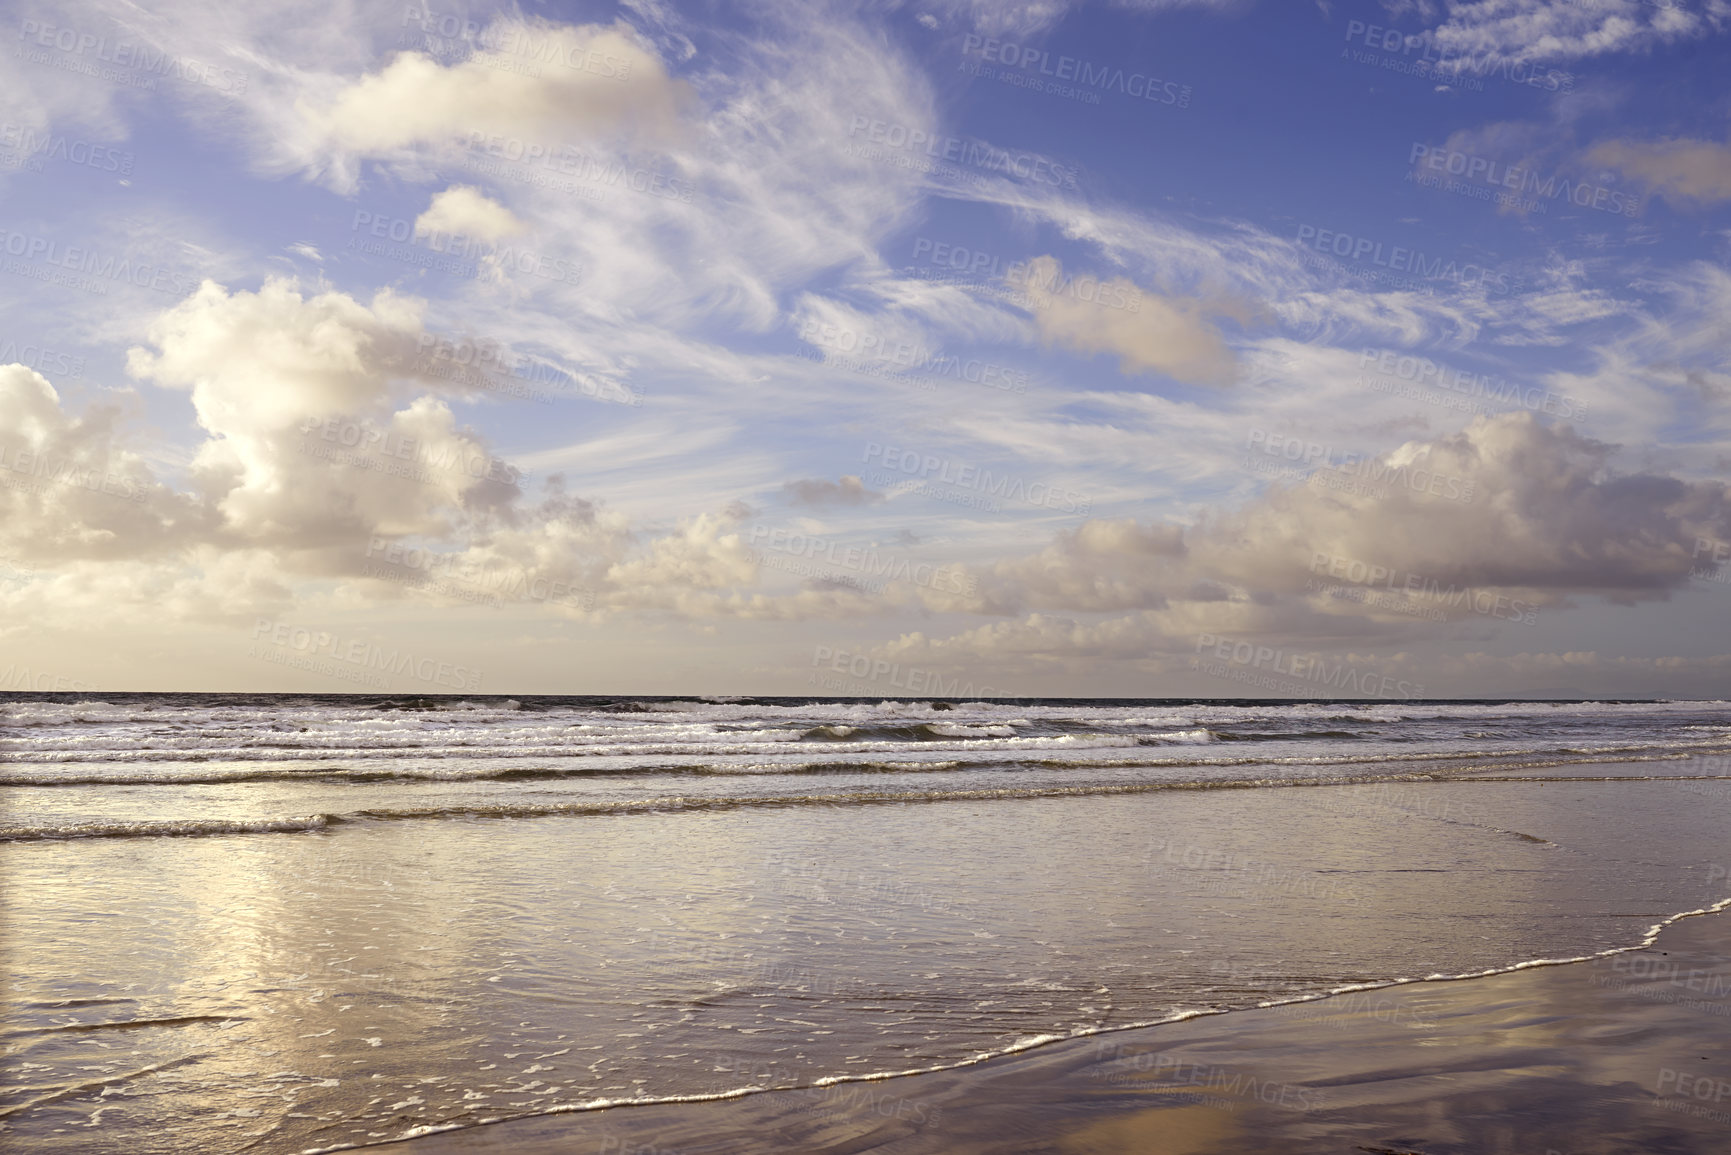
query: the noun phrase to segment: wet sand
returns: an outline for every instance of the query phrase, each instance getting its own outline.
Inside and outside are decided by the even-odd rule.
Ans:
[[[1731,1150],[1731,913],[1686,917],[1664,928],[1650,947],[1605,958],[1453,981],[1413,983],[1074,1039],[962,1068],[891,1079],[752,1094],[720,1101],[625,1106],[520,1119],[381,1145],[408,1155],[466,1153],[662,1155],[762,1151],[924,1153],[1049,1152],[1063,1155],[1253,1153],[1420,1155],[1718,1155]]]

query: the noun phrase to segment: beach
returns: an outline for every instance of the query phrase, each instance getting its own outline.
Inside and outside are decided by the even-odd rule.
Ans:
[[[1438,703],[61,694],[7,696],[0,738],[0,893],[6,920],[0,1145],[49,1152],[324,1152],[411,1141],[446,1149],[777,1150],[1136,1149],[1146,1129],[1196,1128],[1195,1151],[1261,1142],[1276,1124],[1298,1140],[1421,1151],[1498,1149],[1470,1121],[1506,1094],[1506,1151],[1528,1151],[1545,1114],[1515,1100],[1611,1079],[1642,1110],[1575,1129],[1555,1150],[1708,1150],[1645,1145],[1658,1127],[1693,1136],[1720,1120],[1691,1112],[1727,1021],[1710,916],[1685,919],[1639,956],[1654,927],[1731,897],[1725,834],[1731,827],[1731,726],[1720,703]],[[1680,981],[1617,966],[1655,951],[1695,952]],[[1593,1060],[1601,1035],[1620,1058]]]
[[[1731,1130],[1731,918],[1710,914],[1673,922],[1647,948],[1609,957],[1456,981],[1407,984],[1061,1042],[1021,1055],[946,1072],[743,1097],[725,1102],[644,1106],[540,1117],[387,1145],[385,1150],[425,1155],[597,1152],[636,1155],[764,1151],[940,1153],[1037,1152],[1055,1155],[1409,1152],[1415,1155],[1597,1155],[1723,1152]]]

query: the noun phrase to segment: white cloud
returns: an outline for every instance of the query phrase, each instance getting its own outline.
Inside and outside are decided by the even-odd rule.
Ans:
[[[415,231],[452,234],[492,242],[523,232],[526,227],[510,210],[471,186],[453,186],[435,194],[428,208],[415,219]]]
[[[1042,256],[1030,261],[1025,289],[1032,301],[1034,321],[1043,339],[1086,354],[1105,353],[1119,357],[1124,373],[1157,372],[1191,384],[1228,385],[1235,377],[1234,355],[1208,317],[1230,314],[1245,320],[1248,310],[1231,304],[1169,298],[1144,293],[1124,277],[1101,282],[1089,297],[1076,288],[1065,292],[1063,286],[1076,286],[1077,279],[1066,279],[1056,258]]]
[[[33,564],[52,565],[71,560],[109,560],[159,556],[195,539],[209,524],[195,502],[177,496],[160,483],[140,454],[126,446],[119,435],[122,407],[113,403],[93,405],[77,418],[64,412],[59,394],[45,377],[21,364],[0,365],[0,553]]]
[[[983,576],[973,612],[1031,616],[917,644],[932,657],[1035,653],[1044,639],[1055,642],[1054,656],[1103,656],[1137,643],[1156,649],[1173,639],[1186,645],[1199,633],[1309,641],[1406,642],[1472,618],[1472,603],[1437,598],[1434,589],[1490,592],[1532,607],[1567,605],[1573,596],[1597,595],[1616,602],[1663,599],[1688,584],[1700,537],[1724,540],[1731,531],[1731,500],[1723,482],[1689,482],[1654,474],[1618,474],[1610,468],[1614,447],[1588,440],[1564,427],[1545,427],[1527,413],[1477,419],[1462,433],[1402,446],[1365,464],[1323,474],[1348,485],[1280,485],[1237,510],[1218,510],[1191,529],[1099,518],[1063,534],[1032,556],[1000,560]],[[1324,587],[1362,583],[1373,566],[1387,579],[1382,602],[1333,598]],[[1089,625],[1050,615],[1125,612],[1138,614]],[[1442,607],[1441,621],[1407,610]],[[907,639],[890,649],[912,657]],[[1450,492],[1471,494],[1467,501],[1446,499]]]
[[[668,76],[662,63],[624,24],[572,26],[499,20],[485,31],[476,50],[463,60],[445,64],[422,52],[404,51],[383,68],[351,82],[322,102],[306,96],[297,105],[311,139],[341,162],[342,156],[379,156],[424,144],[444,144],[473,132],[519,139],[603,138],[623,132],[657,139],[674,134],[685,88]]]
[[[1719,0],[1709,0],[1702,10],[1694,11],[1680,3],[1655,3],[1650,0],[1594,0],[1587,4],[1569,0],[1449,0],[1447,17],[1430,32],[1445,59],[1466,54],[1484,54],[1512,60],[1566,61],[1641,50],[1723,30],[1731,13]]]

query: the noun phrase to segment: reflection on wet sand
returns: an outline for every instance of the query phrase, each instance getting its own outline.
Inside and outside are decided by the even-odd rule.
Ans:
[[[1673,923],[1645,951],[1471,979],[1383,987],[1373,1003],[1346,996],[1206,1017],[1078,1039],[956,1070],[712,1103],[655,1105],[544,1117],[387,1145],[382,1151],[407,1155],[616,1153],[620,1155],[893,1151],[898,1155],[1245,1155],[1372,1152],[1378,1155],[1723,1155],[1731,1132],[1731,1034],[1726,1028],[1731,992],[1709,1001],[1703,992],[1731,991],[1731,914],[1710,914]],[[1692,998],[1670,989],[1680,976]]]

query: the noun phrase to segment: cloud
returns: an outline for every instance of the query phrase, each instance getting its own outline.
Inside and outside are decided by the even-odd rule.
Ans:
[[[189,393],[196,420],[207,436],[189,455],[186,490],[177,492],[154,478],[140,456],[119,446],[117,406],[70,417],[49,380],[21,365],[0,370],[0,555],[57,572],[0,594],[10,609],[47,620],[73,613],[80,621],[175,614],[230,620],[323,598],[351,608],[414,599],[449,605],[463,602],[464,575],[500,574],[514,587],[585,589],[601,612],[669,611],[690,617],[794,618],[868,612],[874,601],[846,591],[773,598],[739,590],[757,584],[758,564],[736,531],[744,506],[684,519],[671,531],[637,534],[624,516],[567,492],[561,475],[547,477],[533,496],[526,476],[457,420],[423,358],[422,302],[383,291],[366,303],[334,290],[307,294],[294,279],[277,278],[250,293],[210,283],[159,317],[127,360],[134,377]],[[390,551],[399,545],[438,559],[438,569],[407,567]],[[868,500],[844,478],[823,493],[842,500]],[[569,600],[549,605],[556,614],[588,612]],[[37,473],[11,484],[19,461]]]
[[[1448,4],[1449,17],[1429,32],[1444,59],[1470,54],[1484,54],[1516,61],[1567,60],[1636,51],[1717,32],[1726,26],[1728,13],[1723,5],[1714,0],[1701,12],[1691,11],[1679,3],[1655,3],[1651,0],[1594,0],[1590,3],[1559,2],[1555,0],[1476,0]]]
[[[1167,632],[1152,614],[1134,614],[1091,623],[1036,612],[1018,620],[989,623],[946,638],[931,638],[922,631],[909,632],[880,648],[890,659],[945,665],[964,665],[975,662],[1004,663],[1000,668],[1023,672],[1033,669],[1073,669],[1079,664],[1143,661],[1182,647],[1184,639]]]
[[[1234,357],[1217,328],[1206,319],[1211,315],[1244,315],[1244,310],[1230,305],[1145,294],[1129,281],[1121,278],[1088,285],[1086,278],[1066,278],[1057,259],[1043,255],[1029,262],[1026,281],[1020,286],[1031,300],[1035,323],[1043,341],[1087,354],[1106,353],[1118,356],[1124,373],[1158,372],[1192,384],[1225,385],[1237,375]]]
[[[1255,593],[1295,593],[1304,590],[1319,555],[1357,560],[1448,585],[1524,591],[1540,602],[1557,603],[1567,595],[1592,593],[1623,602],[1663,597],[1688,583],[1694,539],[1731,527],[1731,504],[1723,482],[1688,482],[1651,473],[1619,474],[1610,467],[1616,447],[1583,437],[1565,425],[1548,426],[1526,412],[1475,418],[1464,431],[1427,442],[1410,442],[1369,462],[1350,465],[1331,480],[1363,481],[1371,492],[1315,483],[1278,488],[1237,513],[1225,515],[1190,542],[1199,575],[1233,583]],[[1443,491],[1471,492],[1471,500],[1444,500],[1430,492],[1440,482]]]
[[[943,12],[946,22],[959,23],[972,31],[991,36],[1033,36],[1045,31],[1060,21],[1072,7],[1072,0],[930,0],[930,5]]]
[[[1674,202],[1706,205],[1731,200],[1731,144],[1683,138],[1657,141],[1612,140],[1596,146],[1587,156],[1591,162],[1620,170],[1629,176],[1646,183],[1651,190]]]
[[[136,346],[128,352],[128,371],[135,377],[190,390],[200,426],[211,432],[231,437],[290,428],[305,419],[377,411],[390,397],[390,375],[413,360],[424,303],[382,289],[368,306],[334,290],[304,299],[297,279],[269,278],[257,292],[231,292],[213,281],[205,281],[196,293],[160,315],[149,328],[150,347]]]
[[[492,242],[524,231],[526,227],[510,210],[471,186],[453,186],[435,194],[427,210],[415,219],[416,234],[427,232],[452,234]]]
[[[446,65],[421,52],[403,52],[381,69],[345,85],[322,103],[306,96],[298,106],[305,128],[325,149],[358,156],[377,156],[424,144],[441,144],[475,133],[538,141],[632,133],[658,138],[674,133],[686,87],[669,77],[659,58],[624,24],[571,26],[498,20],[480,36],[481,47],[462,60]]]
[[[1034,555],[1000,560],[985,575],[968,610],[1024,619],[979,627],[947,641],[924,639],[916,647],[932,658],[1026,654],[1051,641],[1054,655],[1108,657],[1140,640],[1149,647],[1190,644],[1198,633],[1288,639],[1294,642],[1408,642],[1472,617],[1474,603],[1437,590],[1498,594],[1529,607],[1566,604],[1571,596],[1597,595],[1622,604],[1665,598],[1689,583],[1700,539],[1731,540],[1731,497],[1722,481],[1692,482],[1650,473],[1619,474],[1609,467],[1616,448],[1521,413],[1476,419],[1461,433],[1410,443],[1344,469],[1319,471],[1323,480],[1356,482],[1356,487],[1310,483],[1276,487],[1238,509],[1217,511],[1189,529],[1124,519],[1087,521]],[[1328,587],[1364,585],[1374,569],[1377,599],[1333,598]],[[1432,494],[1432,478],[1455,479],[1471,501],[1448,500]],[[1091,624],[1053,615],[1127,612],[1133,616]],[[911,656],[906,638],[895,652]]]
[[[1034,556],[998,562],[983,590],[983,607],[1033,605],[1077,611],[1105,611],[1164,606],[1168,593],[1180,591],[1186,584],[1186,548],[1182,530],[1175,526],[1140,524],[1133,519],[1093,519],[1075,529],[1062,531],[1052,544]]]
[[[736,531],[736,524],[729,517],[704,514],[685,522],[676,531],[656,539],[646,553],[614,565],[606,578],[619,592],[619,600],[637,606],[678,606],[688,593],[754,584],[758,568],[754,555]]]
[[[943,11],[950,22],[959,23],[983,35],[1002,36],[1036,37],[1053,27],[1079,5],[1073,0],[928,0],[929,5]],[[1152,14],[1178,9],[1197,8],[1221,11],[1231,11],[1243,8],[1248,0],[1114,0],[1115,6],[1142,14]],[[915,19],[934,30],[939,22],[924,14]]]
[[[77,418],[64,413],[58,393],[45,377],[21,364],[0,365],[0,553],[32,564],[53,565],[70,560],[110,560],[163,555],[194,539],[209,526],[196,503],[176,496],[156,478],[142,456],[119,443],[120,407],[114,403],[93,405]]]
[[[827,506],[859,506],[880,502],[884,499],[882,494],[866,488],[858,475],[844,475],[836,482],[820,479],[804,479],[787,482],[782,487],[794,505]]]
[[[232,543],[297,550],[330,548],[375,534],[448,533],[462,514],[507,502],[516,491],[514,476],[496,467],[490,450],[478,436],[460,429],[444,400],[419,393],[428,387],[415,370],[423,303],[382,290],[368,306],[334,290],[303,298],[296,280],[270,279],[257,293],[231,292],[212,282],[159,318],[149,329],[151,345],[129,351],[128,372],[162,386],[189,390],[198,424],[211,435],[194,454],[191,476],[223,519],[223,533]]]

